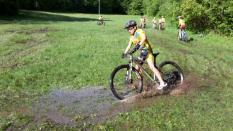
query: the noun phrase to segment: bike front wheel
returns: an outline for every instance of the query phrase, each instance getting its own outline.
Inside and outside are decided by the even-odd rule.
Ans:
[[[159,71],[160,71],[163,78],[166,83],[167,81],[168,86],[172,86],[181,85],[184,81],[184,75],[182,70],[179,65],[174,62],[170,61],[166,61],[162,62],[159,66]]]
[[[121,100],[125,99],[126,98],[137,94],[142,92],[143,88],[143,78],[137,70],[133,67],[132,70],[131,70],[129,65],[121,65],[117,67],[116,67],[111,74],[110,79],[110,87],[112,92],[115,97]]]

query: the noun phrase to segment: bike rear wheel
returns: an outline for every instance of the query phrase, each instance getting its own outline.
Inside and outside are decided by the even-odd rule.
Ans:
[[[187,42],[188,40],[187,34],[184,30],[183,32],[183,41]]]
[[[163,78],[166,83],[167,81],[168,86],[172,86],[181,85],[184,81],[184,75],[182,70],[179,65],[174,62],[170,61],[166,61],[162,62],[159,66],[159,71],[161,72],[162,78]]]
[[[186,30],[182,30],[178,32],[180,33],[179,37],[180,35],[180,40],[184,41],[185,42],[189,41],[188,40],[188,37],[186,32],[184,31]]]
[[[126,98],[137,94],[142,92],[143,88],[143,78],[137,70],[133,67],[131,72],[130,69],[129,65],[121,65],[117,67],[116,67],[111,74],[110,79],[110,87],[112,92],[115,97],[121,100],[125,99]]]

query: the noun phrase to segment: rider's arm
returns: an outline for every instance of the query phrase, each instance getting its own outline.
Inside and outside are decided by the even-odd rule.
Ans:
[[[132,42],[130,40],[128,44],[128,45],[124,52],[124,54],[128,54],[127,53],[129,50],[131,46]]]
[[[141,42],[140,40],[139,44],[141,47],[145,45],[142,44],[144,44],[147,38],[145,34],[146,33],[142,33],[140,34],[141,38]]]
[[[136,52],[140,47],[139,43],[138,45],[137,43],[136,45],[133,49],[129,51],[130,54]]]

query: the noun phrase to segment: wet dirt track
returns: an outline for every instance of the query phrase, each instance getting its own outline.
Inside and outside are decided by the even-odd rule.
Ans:
[[[36,121],[40,121],[42,119],[47,119],[53,122],[69,126],[76,126],[83,123],[88,124],[94,124],[106,121],[106,120],[110,119],[120,113],[129,111],[136,107],[140,108],[144,108],[148,106],[155,100],[156,96],[162,94],[153,88],[150,90],[127,99],[122,101],[116,99],[113,95],[109,88],[97,87],[86,87],[78,90],[71,90],[63,89],[53,90],[47,95],[40,98],[39,101],[34,104],[32,111],[35,117]],[[191,76],[187,76],[183,84],[179,86],[167,93],[167,95],[179,95],[183,94],[192,89],[204,86],[198,76],[193,75]],[[149,86],[150,84],[146,85]]]

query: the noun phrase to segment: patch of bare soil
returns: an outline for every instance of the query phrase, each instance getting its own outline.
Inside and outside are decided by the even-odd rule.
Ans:
[[[35,121],[38,121],[46,119],[53,122],[70,126],[82,126],[84,125],[100,123],[112,118],[120,113],[129,111],[135,108],[144,108],[151,105],[155,100],[155,96],[162,95],[181,95],[193,89],[201,87],[209,83],[203,83],[199,76],[195,75],[190,75],[186,77],[186,78],[183,84],[165,93],[157,90],[154,85],[150,83],[146,83],[144,92],[131,97],[124,100],[119,100],[114,97],[109,88],[105,89],[102,87],[88,87],[77,90],[64,90],[60,89],[58,90],[54,90],[49,94],[40,98],[40,99],[33,107],[33,113],[35,117]]]
[[[171,95],[180,95],[185,93],[195,88],[201,87],[203,84],[203,83],[200,77],[196,75],[190,75],[186,77],[182,85],[177,86],[177,87],[170,91],[172,92],[168,93]]]
[[[30,35],[28,34],[39,33],[44,33],[57,31],[57,29],[50,28],[48,27],[44,27],[44,28],[30,29],[31,28],[19,29],[9,29],[4,32],[9,33],[14,33],[25,34]]]

